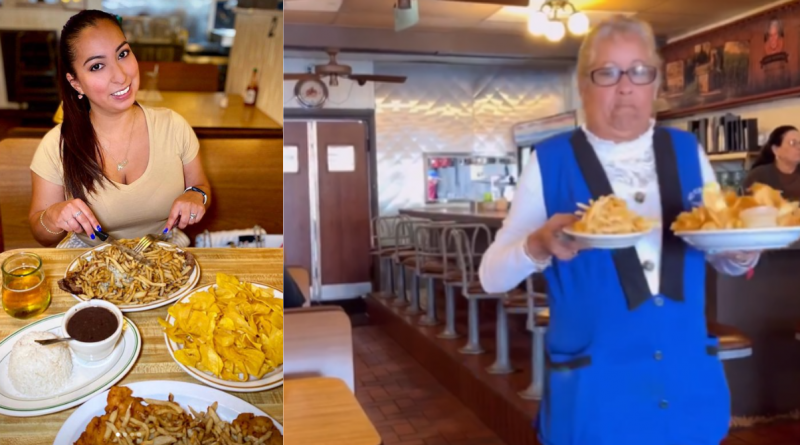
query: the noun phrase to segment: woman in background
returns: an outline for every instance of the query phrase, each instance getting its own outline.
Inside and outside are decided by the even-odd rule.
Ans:
[[[783,196],[790,200],[800,200],[800,172],[797,167],[800,162],[800,133],[795,126],[784,125],[777,128],[771,132],[767,142],[761,151],[751,170],[746,177],[744,184],[745,189],[756,183],[761,183],[783,192]]]

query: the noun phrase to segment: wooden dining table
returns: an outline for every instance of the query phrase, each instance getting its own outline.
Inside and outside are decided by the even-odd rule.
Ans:
[[[283,130],[281,125],[255,106],[245,106],[241,95],[218,92],[195,92],[140,90],[137,94],[137,102],[150,107],[162,107],[172,109],[186,119],[190,125],[200,137],[282,137]],[[221,103],[227,96],[227,106],[223,107]]]
[[[348,386],[340,379],[328,377],[310,377],[285,380],[285,396],[284,419],[289,428],[285,437],[285,445],[380,445],[382,440],[375,427],[371,422]]]
[[[218,272],[232,275],[243,281],[262,283],[283,291],[283,249],[258,249],[222,248],[204,249],[188,248],[200,264],[201,274],[197,287],[214,283]],[[142,350],[135,365],[117,385],[154,380],[170,380],[201,384],[180,368],[167,351],[162,329],[158,323],[158,317],[166,318],[170,304],[153,310],[125,314],[139,329],[142,339]],[[24,249],[41,256],[48,286],[52,295],[50,307],[42,314],[32,319],[22,320],[13,318],[4,312],[0,312],[0,341],[21,328],[39,319],[66,311],[79,301],[58,287],[57,281],[63,277],[69,262],[86,251],[79,249]],[[35,417],[12,417],[0,415],[0,444],[29,445],[51,445],[64,422],[79,407],[74,407],[61,412]],[[230,392],[235,396],[258,407],[279,422],[283,424],[283,386],[270,390],[252,393]],[[20,250],[12,250],[0,254],[0,264],[7,258]]]

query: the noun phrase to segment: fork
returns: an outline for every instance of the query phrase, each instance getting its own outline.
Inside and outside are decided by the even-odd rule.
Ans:
[[[155,238],[149,234],[142,237],[137,245],[132,249],[136,252],[140,254],[146,250],[153,242]]]

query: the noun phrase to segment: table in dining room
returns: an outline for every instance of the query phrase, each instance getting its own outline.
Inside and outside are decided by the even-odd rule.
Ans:
[[[190,125],[201,138],[207,132],[209,137],[244,137],[249,136],[272,137],[282,137],[283,130],[281,125],[255,106],[245,106],[241,95],[229,94],[222,92],[194,92],[154,91],[140,90],[137,95],[137,99],[141,104],[151,107],[162,107],[171,109],[181,115]],[[220,104],[226,96],[229,104],[223,108]]]
[[[285,397],[284,418],[290,429],[285,430],[285,445],[323,444],[328,445],[381,445],[382,439],[346,383],[340,379],[327,377],[305,378],[285,380]]]
[[[283,291],[283,249],[201,249],[191,248],[186,249],[195,256],[201,268],[201,275],[197,287],[213,284],[218,272],[232,275],[243,281],[262,283]],[[141,312],[131,312],[124,314],[137,325],[142,337],[142,349],[135,365],[117,385],[121,385],[150,380],[170,380],[201,384],[180,368],[168,352],[158,318],[166,318],[171,303],[160,308]],[[52,296],[50,307],[42,314],[31,319],[23,320],[14,319],[4,312],[0,312],[0,340],[37,319],[64,312],[79,301],[59,288],[57,282],[64,274],[69,263],[86,251],[81,249],[25,249],[42,257],[47,282]],[[23,418],[0,415],[0,444],[19,445],[51,445],[62,425],[80,405],[64,411],[43,416]],[[282,424],[283,420],[283,386],[271,390],[253,393],[229,392],[259,408]],[[21,250],[12,250],[0,254],[0,264],[9,256]]]

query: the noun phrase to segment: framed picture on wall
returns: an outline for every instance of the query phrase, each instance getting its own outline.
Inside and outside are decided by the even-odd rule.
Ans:
[[[515,124],[512,128],[514,142],[518,148],[518,158],[519,172],[521,175],[522,170],[527,163],[534,148],[535,144],[555,135],[567,131],[574,130],[578,125],[577,112],[573,110],[564,113]]]
[[[660,91],[660,99],[665,105],[658,115],[659,119],[672,119],[713,111],[795,96],[800,92],[800,43],[800,2],[787,2],[778,6],[681,40],[667,44],[660,50],[665,62],[666,79]]]

